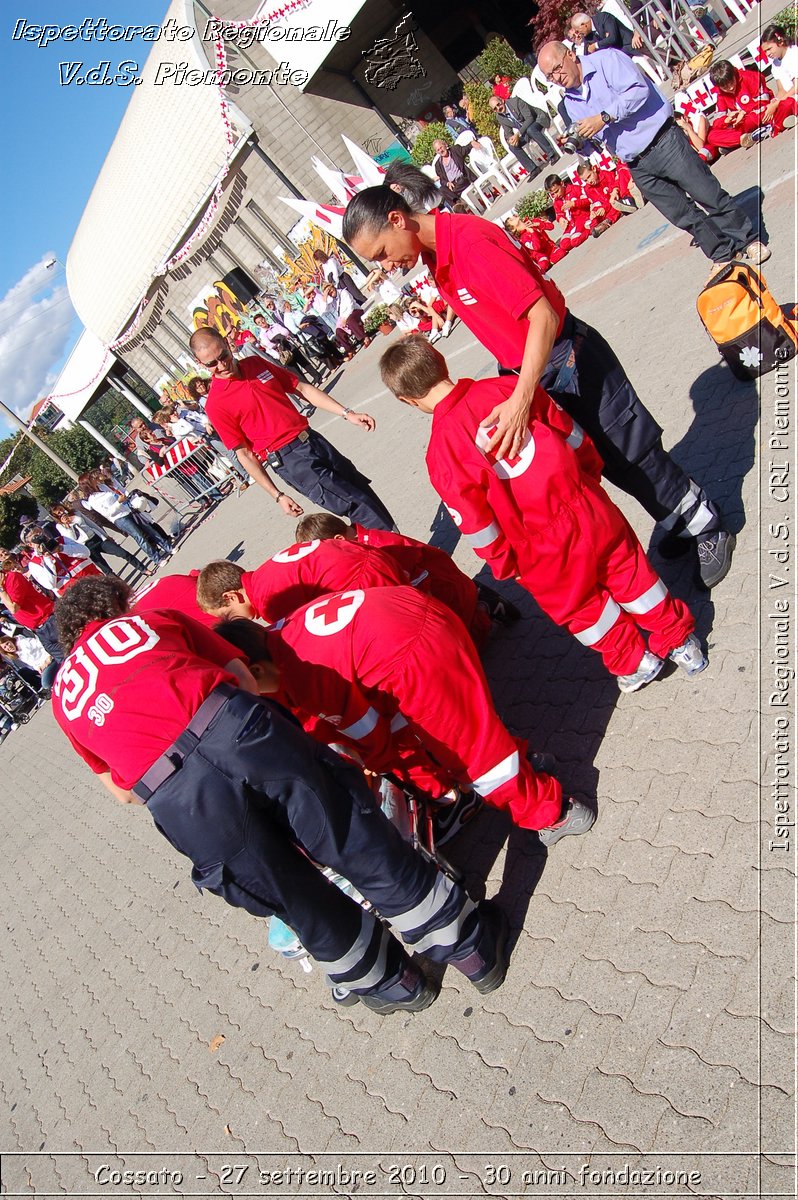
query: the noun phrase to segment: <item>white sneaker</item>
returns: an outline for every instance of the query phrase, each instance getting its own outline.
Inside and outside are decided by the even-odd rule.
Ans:
[[[684,644],[671,651],[669,655],[670,660],[679,666],[691,677],[703,671],[708,666],[708,660],[701,649],[699,640],[695,634],[690,634]]]
[[[745,256],[749,262],[754,265],[758,265],[766,261],[770,258],[772,253],[769,247],[758,241],[754,241],[747,246],[745,250]]]
[[[450,321],[445,321],[440,332],[441,336],[445,338],[449,336],[452,327]]]
[[[617,676],[618,685],[621,692],[628,693],[638,690],[656,678],[664,667],[664,661],[646,649],[637,669],[633,674]]]
[[[433,344],[441,338],[443,332],[432,330],[428,335],[428,339],[429,343]]]

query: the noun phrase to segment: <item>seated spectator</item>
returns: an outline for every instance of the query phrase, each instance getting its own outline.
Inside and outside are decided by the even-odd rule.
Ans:
[[[450,146],[440,138],[433,142],[435,157],[433,164],[439,181],[439,185],[444,201],[452,206],[457,202],[462,194],[474,179],[474,174],[467,165],[468,148],[459,146]]]
[[[625,164],[618,162],[615,168],[602,169],[594,164],[583,162],[578,166],[577,171],[585,193],[591,203],[591,214],[594,218],[605,219],[614,224],[621,215],[627,215],[643,207],[644,203],[643,197],[632,180],[631,174]]]
[[[309,312],[305,312],[300,315],[298,323],[299,330],[307,341],[311,349],[321,360],[328,371],[336,370],[342,363],[344,356],[336,343],[329,335],[329,327],[317,316]]]
[[[676,123],[688,139],[695,152],[708,163],[714,162],[718,156],[718,151],[707,146],[707,140],[710,126],[707,119],[692,103],[686,93],[679,93],[674,99],[674,119]],[[677,105],[681,102],[689,106],[687,112],[681,111]]]
[[[772,78],[776,86],[775,96],[765,111],[765,120],[771,124],[772,135],[776,136],[784,130],[793,128],[798,121],[798,47],[788,41],[786,31],[780,26],[769,24],[761,34],[761,45],[772,65],[771,70]]]
[[[581,43],[584,53],[590,54],[603,49],[617,49],[631,57],[636,53],[632,45],[633,31],[621,23],[612,15],[598,10],[591,17],[582,12],[575,13],[570,20],[575,42]]]
[[[535,108],[519,97],[514,97],[506,101],[494,95],[489,101],[489,105],[504,133],[508,147],[521,165],[531,177],[537,175],[541,167],[526,153],[532,141],[537,146],[543,156],[543,165],[556,163],[558,157],[547,140],[544,131],[550,125],[550,119],[547,114]]]
[[[30,579],[25,572],[25,567],[19,555],[0,549],[0,600],[16,624],[35,633],[45,650],[57,664],[63,662],[64,655],[59,642],[54,612],[54,603],[52,597]]]
[[[444,124],[455,140],[459,134],[466,131],[471,132],[476,136],[476,132],[465,117],[457,114],[454,106],[450,104],[443,105]]]
[[[509,76],[498,73],[493,77],[492,90],[493,95],[505,100],[510,98],[512,86],[512,81]]]
[[[48,693],[60,665],[44,648],[39,638],[33,634],[20,631],[13,635],[4,635],[0,637],[0,656],[14,667],[24,680],[39,693]]]
[[[549,236],[549,231],[554,230],[554,223],[541,217],[536,218],[522,219],[512,213],[504,222],[505,228],[521,245],[541,272],[545,274],[553,264],[565,257],[568,249],[561,249]]]
[[[739,69],[727,60],[721,59],[711,65],[709,76],[717,95],[717,116],[709,125],[706,144],[713,151],[726,151],[738,147],[749,150],[754,144],[753,133],[766,123],[765,114],[773,97],[762,74],[757,69]]]
[[[258,342],[267,356],[281,365],[289,368],[306,382],[317,382],[320,378],[319,373],[303,352],[291,330],[274,311],[274,302],[270,301],[272,316],[271,325],[263,314],[256,314],[253,320],[258,329]]]
[[[362,306],[366,302],[366,298],[355,283],[348,271],[346,271],[337,256],[332,253],[327,253],[321,249],[315,249],[313,257],[321,270],[323,278],[326,282],[334,284],[337,289],[343,288],[349,293],[356,306]]]
[[[337,289],[334,284],[328,284],[322,289],[329,302],[331,312],[336,318],[336,337],[346,359],[352,358],[356,349],[368,346],[373,339],[366,333],[362,320],[362,309],[357,307],[349,292],[344,289]]]
[[[590,213],[590,203],[580,186],[566,182],[557,175],[552,174],[545,179],[544,186],[550,197],[558,220],[563,221],[564,227],[558,242],[559,248],[566,253],[586,241],[593,228],[593,223]]]

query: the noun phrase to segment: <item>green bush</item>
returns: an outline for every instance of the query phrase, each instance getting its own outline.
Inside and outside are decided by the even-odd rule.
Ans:
[[[795,40],[798,28],[798,5],[792,4],[786,7],[773,18],[773,23],[784,28],[789,39]]]
[[[390,321],[387,304],[380,304],[371,309],[367,314],[364,321],[364,328],[367,334],[371,335],[377,332],[382,324]]]
[[[494,37],[486,44],[485,48],[475,61],[474,66],[483,79],[493,81],[496,75],[509,76],[512,83],[526,73],[525,65],[518,57],[508,42],[500,37]]]
[[[36,518],[38,510],[37,502],[25,490],[10,494],[0,494],[0,547],[7,549],[13,549],[19,541],[19,521],[23,515]]]
[[[500,159],[506,152],[499,138],[499,126],[494,114],[488,105],[493,92],[482,83],[471,82],[465,85],[464,93],[468,97],[470,113],[470,120],[477,130],[478,135],[490,137]]]
[[[421,130],[412,148],[411,154],[414,163],[420,167],[431,163],[435,155],[433,143],[439,139],[450,145],[454,143],[451,133],[442,122],[432,122]]]
[[[515,206],[515,213],[522,220],[533,219],[541,216],[551,208],[551,199],[545,190],[541,189],[534,192],[529,193],[521,198]]]

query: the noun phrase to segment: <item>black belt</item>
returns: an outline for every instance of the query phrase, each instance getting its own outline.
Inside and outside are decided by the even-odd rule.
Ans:
[[[260,453],[257,456],[263,465],[279,468],[282,464],[281,455],[285,452],[290,451],[299,445],[308,441],[310,436],[310,429],[304,429],[293,439],[287,443],[283,444],[278,450],[272,450]]]
[[[675,120],[671,115],[657,132],[648,146],[643,149],[640,153],[627,161],[626,166],[631,167],[636,166],[641,160],[657,143],[664,135],[668,131],[675,126]]]
[[[195,748],[201,737],[207,730],[216,715],[231,697],[239,693],[239,688],[226,683],[220,683],[213,690],[194,715],[185,730],[168,749],[156,761],[132,789],[133,793],[146,804],[159,786],[181,768],[185,759]]]

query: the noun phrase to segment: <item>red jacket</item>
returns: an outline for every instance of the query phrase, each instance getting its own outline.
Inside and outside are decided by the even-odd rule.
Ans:
[[[719,114],[735,111],[757,114],[762,113],[773,98],[773,95],[761,73],[755,69],[737,68],[737,83],[734,93],[730,95],[716,88],[714,90],[717,96],[717,109]]]

